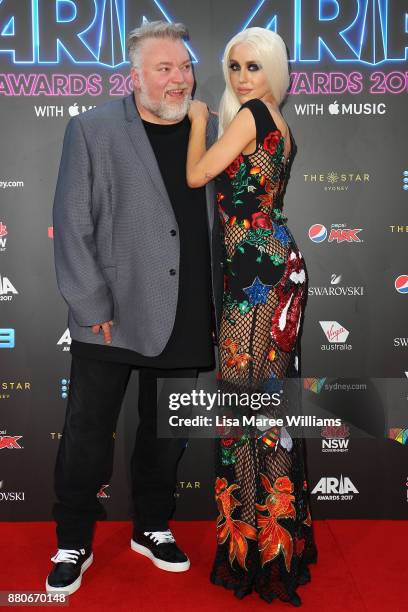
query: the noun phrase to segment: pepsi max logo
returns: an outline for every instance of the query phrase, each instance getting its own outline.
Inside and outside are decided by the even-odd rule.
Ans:
[[[310,228],[308,233],[309,237],[313,242],[318,243],[323,242],[328,237],[328,242],[345,243],[343,242],[351,243],[364,242],[356,235],[361,232],[363,228],[348,228],[343,224],[332,224],[329,234],[326,227],[321,224],[313,224]]]
[[[322,242],[326,239],[327,235],[327,230],[325,226],[321,224],[314,224],[309,228],[309,232],[308,233],[309,237],[313,242],[318,243]]]
[[[396,278],[394,285],[397,292],[403,294],[408,294],[408,275],[401,275]]]

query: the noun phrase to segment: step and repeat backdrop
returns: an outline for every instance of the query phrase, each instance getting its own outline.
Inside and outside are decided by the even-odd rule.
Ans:
[[[344,418],[342,427],[320,427],[307,442],[309,487],[314,518],[406,518],[408,506],[408,324],[408,152],[407,90],[408,2],[401,0],[200,0],[3,0],[0,4],[0,99],[1,109],[0,194],[0,520],[50,520],[53,497],[53,469],[64,420],[70,379],[70,336],[67,327],[67,308],[56,287],[53,257],[52,205],[65,127],[70,118],[132,91],[125,45],[126,33],[146,20],[183,21],[192,35],[188,46],[195,65],[198,96],[216,110],[223,88],[220,60],[227,40],[246,27],[259,26],[277,31],[287,43],[291,74],[290,93],[282,110],[299,147],[284,200],[288,224],[306,260],[309,274],[309,295],[302,338],[302,391],[305,410]],[[208,519],[214,517],[212,440],[191,439],[179,467],[177,519]],[[97,493],[112,519],[127,519],[129,510],[129,463],[137,421],[138,370],[133,371],[115,436],[115,466],[113,478]]]

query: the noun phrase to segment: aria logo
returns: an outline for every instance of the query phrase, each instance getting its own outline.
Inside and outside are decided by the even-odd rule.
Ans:
[[[312,495],[317,495],[317,500],[324,501],[349,501],[353,499],[354,495],[359,493],[359,492],[349,477],[341,475],[339,479],[335,477],[322,477],[311,492]]]
[[[0,301],[11,301],[14,296],[18,294],[18,292],[8,278],[0,275]]]
[[[7,229],[6,225],[1,222],[3,221],[0,221],[0,252],[4,252],[6,250],[6,246],[7,238],[6,239],[7,233]]]
[[[4,480],[0,481],[0,502],[6,501],[24,501],[25,499],[25,493],[22,491],[18,492],[16,491],[10,492],[12,491],[3,491],[2,488],[3,490]]]
[[[387,107],[385,103],[345,103],[339,104],[337,100],[328,105],[328,110],[330,115],[384,115],[387,111]]]
[[[348,350],[352,350],[352,344],[345,344],[347,339],[349,335],[349,332],[346,328],[336,321],[319,321],[322,329],[326,337],[330,344],[325,344],[321,345],[321,350],[341,350],[339,351]]]
[[[334,242],[341,243],[345,242],[350,243],[360,243],[364,241],[359,238],[357,234],[361,232],[363,228],[347,228],[345,224],[331,224],[331,228],[329,234],[326,227],[322,224],[314,224],[309,228],[308,235],[312,242],[316,243],[320,243],[326,240],[328,235],[328,242]]]
[[[60,338],[57,343],[57,346],[62,346],[62,351],[65,352],[69,351],[72,340],[70,334],[69,328],[68,327]]]
[[[360,296],[364,295],[364,286],[339,286],[339,285],[343,276],[332,273],[330,281],[330,286],[326,286],[308,287],[308,296]]]

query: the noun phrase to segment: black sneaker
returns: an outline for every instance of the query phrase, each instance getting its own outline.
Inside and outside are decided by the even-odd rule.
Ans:
[[[83,572],[93,563],[93,554],[90,548],[74,549],[58,549],[58,552],[50,559],[55,563],[55,567],[48,576],[46,582],[46,592],[64,592],[71,594],[78,590],[81,585],[82,577]]]
[[[131,549],[149,558],[157,568],[173,572],[182,572],[188,570],[190,566],[190,562],[187,556],[178,547],[170,530],[162,531],[139,531],[135,529],[131,541]]]

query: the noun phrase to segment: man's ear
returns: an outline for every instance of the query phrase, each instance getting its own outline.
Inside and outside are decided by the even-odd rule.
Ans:
[[[141,89],[139,73],[139,70],[133,67],[132,67],[130,71],[130,73],[134,89],[138,90]]]

